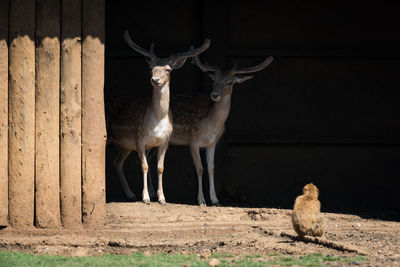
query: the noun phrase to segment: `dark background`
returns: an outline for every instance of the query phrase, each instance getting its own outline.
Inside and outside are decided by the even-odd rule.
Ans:
[[[187,50],[191,45],[199,46],[207,36],[211,41],[211,46],[201,57],[204,62],[224,68],[230,68],[234,62],[243,67],[258,64],[271,54],[276,59],[268,68],[255,74],[253,79],[234,87],[230,117],[226,123],[226,131],[216,149],[216,183],[217,193],[222,203],[252,206],[291,208],[295,198],[307,182],[314,182],[319,188],[323,211],[357,212],[361,215],[395,219],[400,219],[399,195],[400,175],[400,47],[399,20],[400,4],[395,1],[238,1],[169,1],[106,1],[106,100],[119,96],[142,96],[151,94],[149,69],[145,59],[127,46],[122,37],[122,32],[127,28],[136,43],[147,49],[153,41],[157,56],[167,56],[175,52]],[[188,147],[171,147],[167,152],[164,176],[164,188],[167,202],[197,204],[197,179]],[[198,94],[209,94],[211,80],[188,62],[183,68],[172,72],[171,93]],[[107,201],[127,201],[111,164],[116,148],[109,146],[107,156]],[[125,172],[135,193],[141,197],[142,177],[135,151],[125,163]],[[204,182],[206,198],[209,202],[207,175],[205,169]]]

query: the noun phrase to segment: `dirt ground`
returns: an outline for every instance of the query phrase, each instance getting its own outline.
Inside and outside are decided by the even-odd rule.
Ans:
[[[71,255],[75,256],[96,255],[104,253],[121,254],[128,254],[139,251],[155,253],[161,252],[176,253],[194,253],[206,258],[212,253],[227,253],[235,255],[243,255],[256,254],[264,255],[274,253],[296,256],[312,253],[346,256],[356,256],[357,253],[338,250],[323,245],[298,241],[282,236],[281,233],[294,234],[290,221],[291,210],[263,208],[217,207],[201,207],[193,205],[169,204],[162,206],[154,202],[149,205],[138,202],[133,203],[107,203],[107,225],[101,230],[55,230],[33,229],[26,230],[6,228],[0,230],[0,250],[20,251],[41,254]],[[350,245],[365,253],[371,261],[361,264],[369,265],[400,266],[400,222],[366,219],[353,215],[325,213],[326,239],[332,241]]]

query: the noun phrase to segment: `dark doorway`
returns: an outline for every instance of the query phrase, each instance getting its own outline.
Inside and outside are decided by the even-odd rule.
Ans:
[[[398,33],[397,21],[400,4],[392,1],[376,1],[362,4],[312,1],[177,1],[106,2],[106,78],[105,99],[115,96],[142,96],[151,93],[148,68],[144,58],[132,51],[123,41],[122,32],[127,28],[135,42],[147,48],[154,41],[156,54],[165,55],[186,49],[191,45],[198,45],[207,37],[211,39],[211,48],[202,55],[203,60],[221,67],[229,67],[236,61],[241,67],[257,64],[270,55],[275,57],[274,63],[251,80],[234,88],[230,117],[226,124],[226,131],[217,148],[216,157],[216,188],[222,202],[258,206],[290,208],[303,185],[312,181],[320,188],[323,211],[365,211],[373,216],[400,218],[398,190],[400,183],[400,82],[400,37]],[[197,185],[195,172],[188,147],[170,147],[167,152],[164,185],[167,202],[196,203]],[[184,67],[172,73],[171,93],[195,94],[200,93],[208,94],[211,81],[189,62]],[[107,201],[126,200],[111,166],[113,148],[108,146],[107,165]],[[125,170],[135,191],[140,197],[142,186],[141,171],[135,154],[126,161]],[[207,199],[207,178],[205,174],[204,181]]]

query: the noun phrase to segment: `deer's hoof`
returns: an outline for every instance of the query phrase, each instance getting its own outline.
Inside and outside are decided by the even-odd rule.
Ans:
[[[157,201],[162,205],[166,205],[166,200],[164,199],[159,200]]]
[[[204,202],[199,202],[199,206],[202,207],[206,207],[206,203]]]
[[[150,199],[143,199],[143,202],[148,205],[150,205]]]
[[[221,206],[220,202],[216,202],[211,204],[214,206],[219,207]]]

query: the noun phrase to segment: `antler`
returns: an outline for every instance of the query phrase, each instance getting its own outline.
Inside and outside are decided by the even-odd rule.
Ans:
[[[200,60],[199,59],[198,55],[197,55],[193,57],[193,59],[192,63],[196,65],[204,72],[214,72],[218,70],[218,68],[216,67],[202,64]],[[194,48],[195,47],[191,46],[191,50],[194,50]]]
[[[270,55],[265,61],[260,64],[256,66],[244,68],[236,69],[233,70],[234,75],[235,74],[243,74],[255,72],[259,71],[263,69],[268,66],[268,65],[272,63],[273,59],[272,55],[271,57]]]
[[[175,58],[179,58],[183,57],[187,58],[188,57],[193,57],[198,55],[208,49],[210,45],[210,40],[207,38],[200,47],[199,47],[195,49],[191,45],[191,50],[186,52],[175,54],[177,55],[174,55]]]
[[[148,51],[134,43],[130,37],[129,33],[126,29],[123,34],[125,40],[130,47],[137,52],[143,55],[152,59],[156,57],[153,51],[153,49],[154,45],[152,43],[149,51]]]

